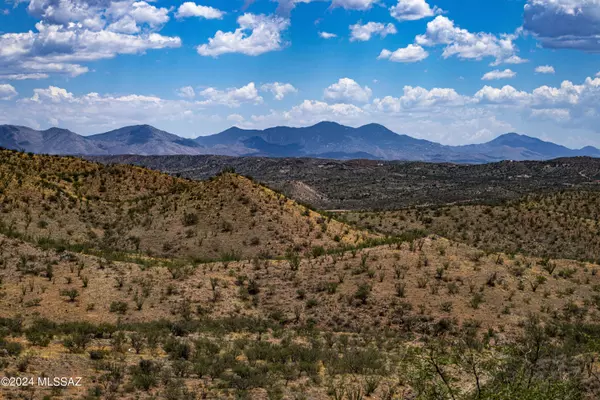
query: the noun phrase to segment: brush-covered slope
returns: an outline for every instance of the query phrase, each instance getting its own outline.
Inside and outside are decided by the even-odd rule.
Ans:
[[[207,181],[191,181],[128,165],[107,166],[69,157],[43,156],[7,151],[0,151],[0,225],[4,231],[24,236],[42,243],[46,240],[103,251],[140,252],[150,255],[199,259],[284,256],[288,250],[299,253],[361,243],[369,235],[317,214],[275,192],[244,177],[227,172]]]
[[[500,251],[513,254],[521,253],[550,258],[565,258],[592,261],[600,261],[600,194],[583,188],[549,193],[540,193],[530,194],[518,199],[497,204],[450,205],[434,207],[408,208],[386,212],[351,212],[338,216],[343,220],[366,228],[393,235],[401,234],[405,230],[419,229],[464,242],[486,251]]]
[[[435,393],[444,384],[435,370],[437,364],[457,400],[475,400],[475,385],[480,375],[485,377],[481,399],[510,400],[525,398],[539,400],[596,399],[600,391],[589,373],[599,374],[596,362],[600,279],[595,265],[565,260],[549,261],[521,256],[491,255],[436,237],[301,260],[260,260],[240,262],[219,262],[205,265],[158,263],[150,268],[137,264],[111,261],[95,256],[49,250],[0,235],[0,294],[0,359],[7,376],[38,376],[46,370],[58,376],[82,376],[83,387],[66,387],[59,393],[66,397],[137,399],[152,396],[159,399],[268,399],[274,390],[281,395],[276,398],[332,399],[331,393],[351,393],[342,399],[394,399],[395,393]],[[28,398],[41,398],[46,392],[38,386],[31,388]],[[539,351],[534,366],[529,355]],[[435,395],[423,399],[452,399]]]

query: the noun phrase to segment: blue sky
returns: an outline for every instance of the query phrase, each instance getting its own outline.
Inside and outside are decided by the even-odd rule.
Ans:
[[[578,148],[588,144],[600,146],[599,124],[600,84],[600,0],[200,0],[196,1],[72,0],[24,0],[0,4],[0,122],[43,128],[58,126],[84,134],[98,133],[126,125],[146,123],[188,138],[215,133],[234,125],[247,128],[262,128],[278,125],[304,126],[328,119],[355,126],[373,122],[382,123],[394,131],[447,144],[481,143],[511,130]]]

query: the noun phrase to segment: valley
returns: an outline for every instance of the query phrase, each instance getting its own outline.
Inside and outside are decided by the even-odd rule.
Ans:
[[[250,176],[258,181],[283,193],[289,197],[323,210],[385,210],[416,206],[479,203],[491,204],[516,199],[528,194],[580,189],[594,191],[600,189],[600,159],[584,157],[567,158],[544,161],[511,162],[507,161],[477,165],[464,165],[439,163],[361,160],[330,160],[307,158],[228,157],[222,156],[152,156],[125,155],[115,156],[89,157],[90,160],[110,164],[132,164],[191,179],[205,180],[227,168],[245,176]]]

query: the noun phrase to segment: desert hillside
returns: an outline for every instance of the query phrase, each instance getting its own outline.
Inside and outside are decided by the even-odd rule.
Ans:
[[[385,234],[398,235],[406,231],[423,230],[472,245],[486,251],[498,251],[514,254],[523,253],[545,258],[566,258],[584,261],[600,262],[600,196],[597,192],[582,189],[576,190],[570,189],[552,193],[530,194],[519,199],[492,205],[455,205],[432,207],[415,207],[386,212],[351,212],[338,214],[338,217],[350,223]]]
[[[303,253],[359,244],[376,236],[349,227],[318,214],[253,181],[233,173],[222,173],[210,180],[198,182],[178,178],[134,166],[116,165],[107,166],[72,158],[34,155],[9,151],[0,151],[0,206],[2,231],[10,235],[21,235],[39,243],[51,242],[73,248],[122,253],[141,253],[152,256],[184,258],[198,260],[282,257],[288,252]]]
[[[83,386],[0,388],[0,395],[8,399],[230,399],[451,400],[566,400],[595,399],[600,394],[599,335],[600,283],[597,260],[545,254],[486,248],[491,239],[470,240],[482,215],[499,222],[489,231],[501,249],[518,231],[530,236],[546,212],[546,228],[565,226],[559,239],[581,245],[572,238],[577,226],[574,220],[591,221],[598,213],[592,194],[530,200],[518,210],[491,209],[419,209],[339,215],[355,227],[310,210],[253,181],[227,171],[207,181],[189,181],[137,167],[95,164],[75,158],[50,157],[3,151],[0,167],[2,182],[0,220],[0,365],[6,377],[81,376]],[[449,239],[435,233],[435,226],[447,226]],[[554,240],[537,243],[544,249],[559,248]],[[585,200],[590,206],[577,211],[573,204]],[[500,219],[512,228],[501,228]]]

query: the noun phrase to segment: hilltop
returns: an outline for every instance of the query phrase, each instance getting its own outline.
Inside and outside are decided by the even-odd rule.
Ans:
[[[324,217],[245,177],[232,173],[223,173],[207,181],[190,181],[137,167],[122,165],[105,165],[74,158],[34,155],[9,151],[0,151],[0,167],[2,218],[0,226],[4,232],[30,238],[38,242],[49,241],[67,246],[114,252],[142,253],[147,255],[202,260],[222,258],[280,257],[289,252],[301,253],[359,244],[375,235],[357,231],[334,220]]]

